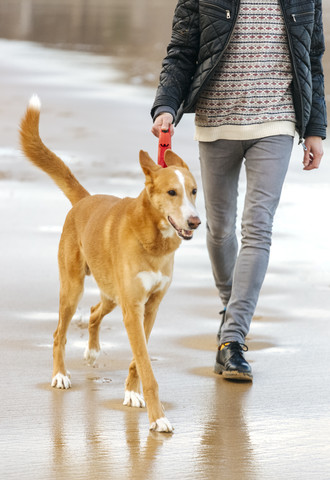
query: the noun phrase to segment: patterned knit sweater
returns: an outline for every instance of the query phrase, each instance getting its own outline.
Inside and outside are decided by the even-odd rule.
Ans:
[[[278,0],[242,0],[236,24],[228,46],[217,68],[200,95],[196,108],[196,131],[195,138],[200,141],[213,141],[219,139],[244,140],[282,134],[294,136],[295,126],[295,115],[291,91],[292,69],[284,21]]]

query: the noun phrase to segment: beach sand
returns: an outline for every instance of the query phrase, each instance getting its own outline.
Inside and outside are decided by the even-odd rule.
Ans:
[[[116,83],[116,71],[110,71],[104,57],[49,49],[30,43],[0,40],[0,117],[1,274],[0,335],[1,353],[0,476],[7,479],[109,479],[164,480],[169,478],[187,480],[220,478],[234,480],[295,479],[330,479],[330,373],[329,354],[330,316],[330,273],[328,212],[330,201],[329,176],[329,143],[325,141],[325,156],[321,169],[311,172],[302,172],[302,149],[296,143],[275,224],[270,264],[247,342],[250,350],[246,355],[254,371],[254,384],[229,383],[213,373],[220,304],[214,285],[205,244],[205,215],[199,170],[197,145],[193,140],[193,117],[186,116],[173,138],[173,148],[190,165],[199,185],[198,208],[204,223],[191,242],[184,242],[176,256],[173,283],[160,308],[149,346],[150,355],[167,416],[176,429],[173,435],[149,432],[146,410],[123,407],[124,384],[131,354],[119,307],[104,319],[101,330],[102,353],[95,368],[88,367],[82,357],[86,343],[89,307],[98,302],[97,286],[87,278],[84,297],[68,331],[67,366],[71,373],[72,389],[61,391],[50,388],[52,365],[52,334],[57,325],[58,297],[57,247],[69,203],[49,178],[31,166],[19,151],[17,129],[31,93],[37,92],[42,101],[41,134],[46,144],[64,159],[85,187],[92,192],[135,197],[143,187],[144,179],[138,163],[138,151],[142,148],[156,158],[157,142],[150,132],[151,123],[149,113],[154,93],[153,89]],[[239,204],[242,209],[245,181],[242,173]]]

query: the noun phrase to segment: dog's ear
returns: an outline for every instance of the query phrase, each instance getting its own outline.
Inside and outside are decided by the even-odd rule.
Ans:
[[[142,150],[140,150],[139,155],[139,159],[141,167],[143,171],[146,176],[152,177],[152,174],[156,172],[160,169],[162,168],[162,167],[156,164],[151,158],[148,154],[148,153]]]
[[[171,150],[169,149],[165,151],[165,154],[164,159],[167,166],[176,166],[184,168],[189,170],[189,168],[185,162],[176,154]]]

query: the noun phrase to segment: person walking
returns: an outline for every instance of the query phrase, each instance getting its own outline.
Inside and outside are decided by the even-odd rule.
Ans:
[[[309,171],[318,168],[323,154],[322,140],[326,137],[326,112],[322,63],[324,44],[321,0],[179,0],[174,13],[172,34],[160,75],[160,81],[151,113],[153,120],[152,133],[158,137],[161,129],[174,131],[173,124],[177,125],[184,113],[195,113],[195,138],[199,143],[200,160],[207,221],[207,245],[215,281],[223,306],[219,331],[215,370],[225,378],[250,381],[253,377],[251,367],[243,355],[247,348],[245,342],[268,265],[274,215],[279,202],[296,132],[303,147],[303,169]],[[239,175],[244,159],[247,182],[241,232],[241,246],[239,250],[236,232],[237,196]]]

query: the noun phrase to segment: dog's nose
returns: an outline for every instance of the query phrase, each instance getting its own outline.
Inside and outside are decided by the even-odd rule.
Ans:
[[[190,218],[189,216],[188,222],[187,222],[190,229],[197,229],[198,227],[201,223],[201,221],[198,216],[191,216]]]

